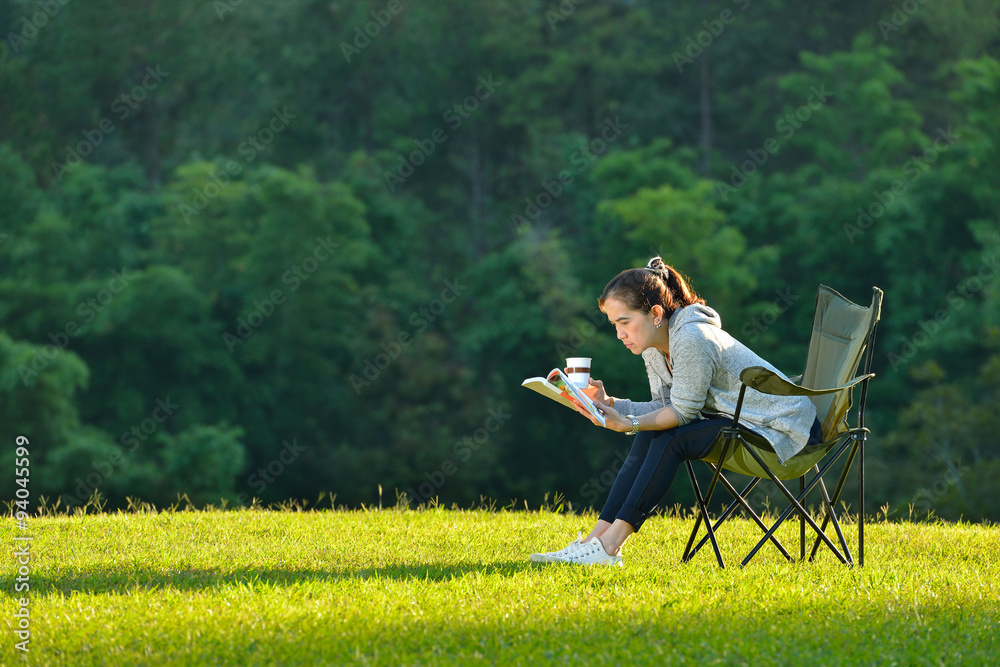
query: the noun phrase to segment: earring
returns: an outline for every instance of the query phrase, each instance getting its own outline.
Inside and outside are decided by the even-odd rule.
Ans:
[[[658,330],[662,325],[662,322],[660,322],[655,324],[655,326]]]

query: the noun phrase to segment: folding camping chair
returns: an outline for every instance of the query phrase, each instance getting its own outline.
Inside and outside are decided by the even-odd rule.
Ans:
[[[834,510],[856,457],[858,468],[858,566],[864,565],[864,446],[869,430],[865,428],[864,413],[874,344],[883,292],[875,286],[871,305],[867,308],[854,304],[829,287],[822,285],[818,289],[813,327],[804,371],[797,385],[762,367],[749,367],[741,373],[742,386],[732,425],[722,430],[709,453],[702,459],[714,472],[706,494],[702,495],[691,461],[685,462],[700,511],[681,560],[689,561],[709,539],[721,568],[725,567],[715,534],[723,523],[741,509],[760,527],[765,534],[741,563],[744,567],[766,542],[770,542],[790,561],[794,560],[774,534],[794,511],[800,518],[800,560],[805,558],[805,524],[809,524],[817,536],[809,556],[812,561],[822,541],[844,564],[855,564]],[[782,465],[767,440],[739,425],[739,415],[747,388],[774,395],[808,396],[815,406],[822,425],[823,443],[808,446]],[[748,495],[762,479],[770,479],[791,503],[769,529],[747,502]],[[708,505],[719,482],[733,495],[734,500],[713,525],[708,512]],[[817,485],[820,489],[825,516],[820,528],[804,507],[805,498]],[[822,478],[835,462],[849,449],[848,458],[831,497]],[[723,469],[752,477],[750,483],[740,493],[723,474]],[[850,426],[847,416],[852,400],[853,388],[861,384],[856,426]],[[799,493],[795,496],[781,481],[799,478]],[[832,522],[840,549],[825,532]],[[707,534],[692,548],[703,520]],[[867,349],[863,373],[853,377]],[[816,473],[807,484],[806,476],[811,470]]]

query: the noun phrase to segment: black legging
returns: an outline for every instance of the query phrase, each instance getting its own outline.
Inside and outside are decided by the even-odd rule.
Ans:
[[[641,431],[636,435],[631,449],[616,478],[599,518],[610,523],[618,518],[628,522],[636,532],[666,494],[673,482],[681,462],[700,459],[708,454],[720,430],[732,423],[732,419],[720,418],[696,420],[669,430],[659,431]],[[819,421],[815,419],[808,444],[822,442]]]
[[[708,453],[720,430],[732,423],[731,419],[715,418],[696,420],[669,430],[659,431],[641,431],[635,437],[631,449],[616,478],[600,516],[602,520],[609,522],[619,519],[627,521],[637,533],[646,519],[671,487],[681,461],[700,459]]]

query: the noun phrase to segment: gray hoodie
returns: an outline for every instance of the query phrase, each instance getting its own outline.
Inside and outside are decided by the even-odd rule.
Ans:
[[[749,366],[762,366],[786,376],[723,330],[720,317],[712,308],[698,304],[676,310],[669,319],[669,345],[672,368],[668,367],[665,354],[655,348],[648,348],[642,354],[649,379],[653,402],[636,402],[625,399],[615,399],[614,407],[620,414],[642,415],[669,405],[676,411],[681,426],[706,414],[733,417],[741,388],[740,373]],[[768,439],[781,463],[787,461],[806,445],[816,414],[815,405],[806,397],[772,396],[748,388],[740,414],[740,423]]]

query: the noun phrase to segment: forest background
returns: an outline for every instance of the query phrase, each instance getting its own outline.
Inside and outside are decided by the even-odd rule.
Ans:
[[[478,503],[483,497],[535,506],[552,498],[599,507],[630,442],[519,387],[522,380],[561,365],[567,355],[588,355],[612,394],[642,399],[649,394],[642,363],[622,348],[595,301],[607,279],[658,254],[685,273],[735,336],[791,375],[801,371],[819,283],[867,306],[873,285],[886,291],[868,405],[867,512],[889,504],[889,515],[1000,520],[998,417],[1000,390],[1000,3],[996,0],[790,2],[786,1],[520,0],[10,0],[0,5],[0,412],[3,469],[12,473],[15,436],[31,439],[31,492],[72,507],[99,491],[115,508],[135,497],[162,505],[185,493],[195,504],[270,502],[335,493],[337,504]],[[692,502],[688,485],[677,483],[664,504]],[[0,497],[14,497],[14,474],[3,474]]]

